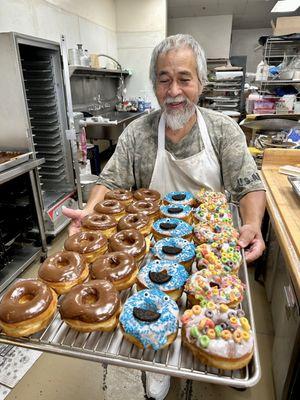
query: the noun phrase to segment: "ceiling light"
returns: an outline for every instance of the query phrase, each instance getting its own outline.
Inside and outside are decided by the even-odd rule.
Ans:
[[[282,13],[293,12],[297,10],[300,6],[300,0],[279,0],[281,1],[277,1],[277,2],[271,11],[273,13]]]

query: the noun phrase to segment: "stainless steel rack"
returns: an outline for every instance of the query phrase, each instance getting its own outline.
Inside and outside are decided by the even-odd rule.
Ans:
[[[189,350],[182,346],[181,339],[181,324],[180,324],[177,338],[168,348],[157,351],[147,349],[142,350],[125,340],[119,327],[112,332],[79,333],[67,326],[60,318],[58,312],[51,324],[42,332],[27,338],[14,339],[0,333],[0,343],[9,344],[82,359],[98,362],[102,362],[114,365],[171,375],[179,378],[203,381],[216,384],[227,385],[239,388],[246,388],[255,385],[259,380],[261,375],[259,357],[256,339],[255,328],[246,262],[244,260],[240,272],[240,277],[247,287],[245,297],[242,306],[251,323],[254,336],[254,353],[253,358],[249,365],[241,370],[231,371],[220,370],[206,366],[197,361]],[[121,292],[122,303],[131,294],[134,289]],[[186,299],[184,294],[179,305],[182,314],[186,308]],[[234,219],[238,220],[237,208],[233,207]]]

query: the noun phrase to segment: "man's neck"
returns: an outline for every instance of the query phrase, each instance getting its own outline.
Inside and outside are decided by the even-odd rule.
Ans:
[[[166,136],[171,142],[175,144],[181,141],[190,131],[195,123],[197,118],[196,113],[194,113],[190,118],[184,127],[178,130],[172,130],[171,128],[167,127],[165,132]]]

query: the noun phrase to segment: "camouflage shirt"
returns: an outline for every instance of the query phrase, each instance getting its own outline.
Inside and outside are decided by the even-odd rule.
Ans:
[[[101,173],[97,183],[103,185],[109,189],[122,188],[130,188],[137,189],[143,187],[149,187],[157,155],[158,125],[161,111],[159,110],[144,116],[140,117],[128,125],[120,136],[114,153]],[[224,187],[237,201],[250,191],[265,190],[257,171],[256,165],[247,148],[244,134],[236,122],[226,115],[204,108],[199,108],[205,121],[212,144],[220,163]],[[197,123],[195,123],[190,132],[179,142],[174,144],[166,137],[166,150],[173,154],[176,159],[183,159],[194,155],[202,151],[204,147]]]

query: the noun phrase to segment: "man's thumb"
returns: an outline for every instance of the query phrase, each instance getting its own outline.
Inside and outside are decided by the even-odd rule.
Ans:
[[[243,248],[247,247],[252,241],[254,237],[255,236],[251,230],[241,230],[240,235],[238,242],[239,245]]]
[[[76,210],[63,206],[62,209],[62,213],[67,217],[71,219],[80,219],[82,215],[82,210]]]

